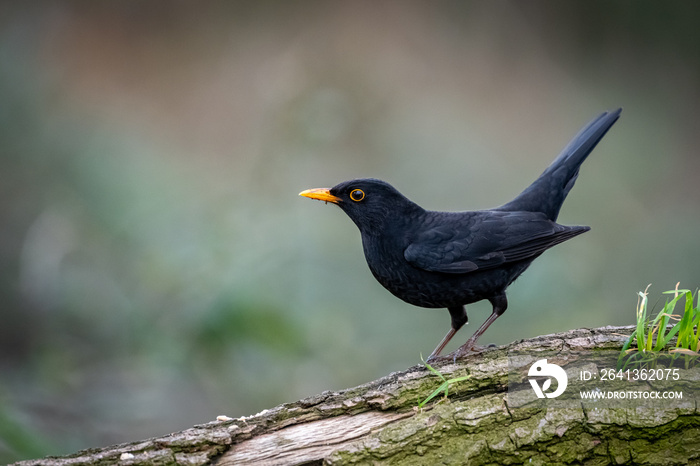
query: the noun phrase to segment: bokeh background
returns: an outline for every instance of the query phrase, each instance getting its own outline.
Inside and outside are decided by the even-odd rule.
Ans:
[[[543,255],[510,289],[510,308],[481,341],[500,343],[574,328],[633,323],[637,292],[652,282],[651,303],[680,281],[682,287],[698,287],[700,99],[700,5],[696,2],[337,1],[122,2],[3,2],[0,16],[0,463],[161,435],[226,415],[237,417],[324,391],[354,386],[421,362],[449,328],[448,311],[419,309],[395,299],[373,279],[364,262],[358,231],[338,208],[298,197],[297,192],[365,175],[386,179],[423,207],[440,210],[480,209],[505,203],[536,178],[581,126],[603,110],[624,106],[623,117],[588,159],[559,219],[564,224],[590,224],[592,231]],[[491,311],[486,303],[469,306],[470,322],[449,348],[463,342]]]

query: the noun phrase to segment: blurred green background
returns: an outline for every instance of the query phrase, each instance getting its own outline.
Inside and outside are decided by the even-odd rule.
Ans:
[[[694,290],[698,285],[700,90],[700,4],[696,2],[501,2],[348,1],[344,2],[98,2],[4,2],[0,12],[0,463],[156,436],[227,415],[237,417],[320,392],[354,386],[420,362],[419,353],[428,354],[450,326],[447,310],[424,310],[399,301],[378,285],[365,266],[357,229],[338,208],[298,197],[297,192],[361,176],[384,178],[423,207],[439,210],[480,209],[505,203],[537,177],[581,126],[603,110],[624,106],[622,118],[587,161],[559,219],[562,224],[589,224],[593,231],[544,255],[510,289],[510,309],[481,340],[498,344],[573,328],[633,323],[636,292],[653,282],[651,303],[678,282]],[[487,302],[468,307],[471,323],[455,338],[450,350],[465,340],[490,312]]]

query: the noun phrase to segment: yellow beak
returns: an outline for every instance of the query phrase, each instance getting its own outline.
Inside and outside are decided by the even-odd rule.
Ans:
[[[302,191],[299,195],[313,199],[319,200],[327,202],[331,202],[337,205],[342,199],[331,194],[329,189],[325,188],[316,188]]]

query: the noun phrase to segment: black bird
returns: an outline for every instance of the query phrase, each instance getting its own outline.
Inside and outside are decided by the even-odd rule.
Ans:
[[[580,165],[619,117],[621,109],[601,114],[582,129],[540,177],[512,201],[491,210],[456,212],[441,212],[425,210],[405,197],[388,183],[375,179],[359,179],[343,182],[330,189],[312,189],[303,191],[299,195],[336,204],[351,218],[360,230],[365,257],[373,276],[395,296],[413,305],[429,308],[447,308],[451,317],[451,328],[428,359],[437,357],[456,332],[468,321],[464,305],[487,299],[493,306],[492,313],[467,342],[454,353],[455,358],[471,352],[478,339],[507,308],[506,289],[543,251],[589,230],[588,226],[565,226],[555,223],[561,206],[577,178]]]

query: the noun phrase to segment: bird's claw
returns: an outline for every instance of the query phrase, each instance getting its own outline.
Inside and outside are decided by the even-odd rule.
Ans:
[[[472,355],[478,354],[482,352],[492,345],[485,347],[473,345],[469,345],[465,344],[446,356],[447,358],[451,357],[454,364],[457,360],[467,356]]]
[[[432,364],[448,361],[446,360],[450,359],[446,356],[434,355],[430,355],[425,361],[425,363]]]

